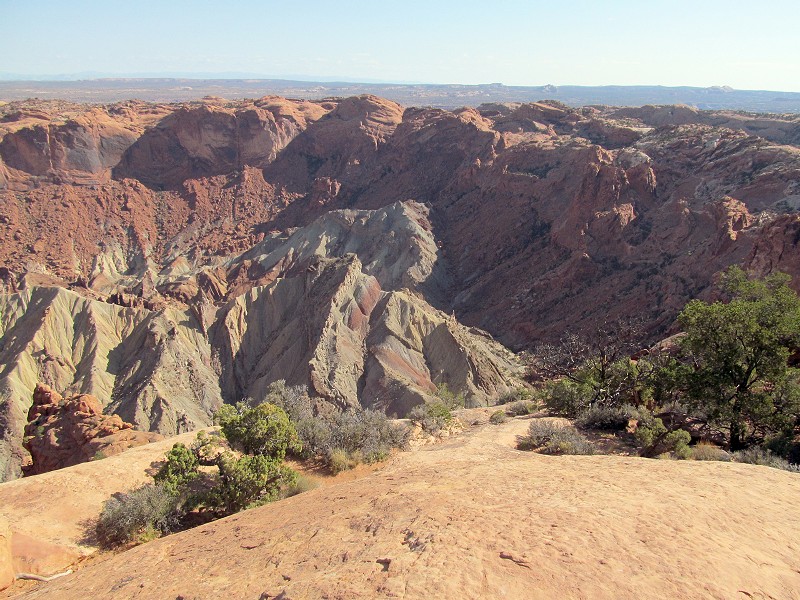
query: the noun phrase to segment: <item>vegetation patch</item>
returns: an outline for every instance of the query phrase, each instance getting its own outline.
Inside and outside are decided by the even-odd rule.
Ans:
[[[519,437],[517,445],[518,449],[525,450],[531,450],[546,454],[555,454],[590,455],[595,453],[592,445],[585,437],[572,427],[558,424],[552,421],[536,419],[531,422],[526,436]]]
[[[735,452],[733,455],[735,461],[743,463],[766,466],[796,473],[800,473],[800,465],[790,463],[786,460],[772,453],[770,450],[759,447],[752,447],[747,449]]]
[[[533,375],[545,380],[542,390],[545,405],[551,414],[573,418],[579,428],[612,431],[636,444],[642,457],[668,456],[679,458],[722,456],[708,448],[689,447],[693,437],[718,440],[732,453],[763,447],[772,450],[772,458],[753,450],[765,463],[778,464],[773,458],[800,460],[800,372],[789,359],[800,347],[800,300],[789,284],[788,275],[774,274],[762,279],[750,279],[740,268],[732,267],[722,275],[718,301],[710,303],[697,300],[689,302],[677,319],[683,331],[661,347],[642,352],[632,341],[641,338],[634,323],[607,324],[589,335],[567,334],[560,345],[543,345],[527,359]]]
[[[496,403],[499,405],[511,404],[516,402],[529,401],[533,400],[533,391],[524,387],[517,387],[499,396]]]
[[[361,463],[373,463],[386,459],[393,449],[402,449],[406,447],[410,433],[408,426],[390,421],[385,414],[374,410],[351,410],[329,414],[321,414],[315,410],[314,403],[303,386],[286,386],[285,382],[279,381],[271,384],[266,398],[283,409],[296,430],[302,449],[292,449],[291,453],[300,458],[316,458],[324,462],[333,474],[352,468]]]
[[[507,414],[502,410],[498,410],[493,412],[489,419],[489,423],[496,425],[502,424],[508,420]]]
[[[453,416],[449,407],[440,400],[436,400],[416,406],[412,409],[409,414],[410,421],[420,425],[425,432],[432,434],[436,434],[451,423],[453,420]]]
[[[702,442],[694,446],[691,451],[691,458],[700,461],[715,461],[728,462],[732,461],[732,455],[715,445]]]
[[[146,541],[177,530],[180,526],[181,511],[179,501],[176,494],[163,485],[146,484],[130,492],[117,494],[105,502],[96,525],[96,534],[101,547],[109,548],[129,543]]]
[[[511,416],[524,416],[532,414],[538,411],[539,408],[537,403],[529,400],[521,400],[508,405],[506,409],[507,414]]]

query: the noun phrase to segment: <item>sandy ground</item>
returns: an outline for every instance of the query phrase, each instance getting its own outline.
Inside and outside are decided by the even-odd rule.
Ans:
[[[800,476],[764,467],[723,463],[662,461],[618,456],[552,457],[514,450],[515,438],[527,428],[526,419],[516,419],[500,426],[483,425],[441,444],[397,455],[386,468],[140,546],[18,595],[25,598],[180,598],[188,599],[223,598],[348,598],[637,598],[800,598]]]

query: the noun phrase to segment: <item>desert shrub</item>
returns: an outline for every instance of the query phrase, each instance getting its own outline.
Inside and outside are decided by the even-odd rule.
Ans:
[[[537,420],[531,422],[528,431],[528,435],[519,439],[517,447],[523,450],[534,450],[546,454],[563,454],[586,455],[594,454],[594,449],[587,439],[572,427],[561,425],[551,421]]]
[[[529,389],[522,387],[517,387],[500,395],[497,400],[497,405],[502,405],[525,401],[531,401],[533,398],[533,393]]]
[[[450,390],[446,383],[439,383],[436,388],[435,397],[443,403],[449,409],[461,408],[465,407],[466,399],[463,392],[459,392],[457,393]]]
[[[336,449],[342,450],[349,455],[360,454],[359,461],[374,462],[385,459],[393,448],[405,448],[410,432],[406,425],[391,422],[384,413],[370,409],[362,410],[350,410],[326,416],[315,415],[312,403],[304,386],[286,386],[282,380],[270,385],[266,400],[284,409],[295,427],[299,439],[302,445],[302,451],[293,453],[303,458],[317,456],[330,465],[329,458]]]
[[[732,459],[730,454],[721,448],[710,443],[700,442],[692,448],[691,457],[692,459],[700,461],[715,461],[730,462]]]
[[[594,448],[585,437],[573,430],[565,428],[553,437],[540,452],[545,454],[568,455],[590,455],[594,454]]]
[[[576,426],[583,428],[620,431],[625,429],[628,425],[631,419],[639,418],[639,411],[634,407],[630,405],[625,405],[620,407],[608,406],[599,406],[595,405],[581,412],[577,417],[575,421]]]
[[[369,409],[356,411],[346,411],[336,415],[332,423],[328,449],[338,448],[346,451],[351,454],[358,452],[362,455],[362,461],[370,463],[385,459],[392,448],[401,448],[406,445],[409,433],[408,428],[401,424],[392,423],[383,413]]]
[[[333,435],[334,423],[330,420],[317,416],[307,416],[295,423],[297,432],[302,444],[302,452],[298,454],[303,458],[310,458],[316,456],[324,456],[331,447]]]
[[[662,420],[649,414],[642,413],[635,435],[636,440],[642,448],[640,455],[647,457],[652,457],[671,452],[678,458],[685,459],[691,457],[691,450],[688,445],[691,440],[691,435],[686,431],[679,429],[671,431],[667,429]]]
[[[553,414],[573,418],[590,406],[590,403],[592,390],[586,386],[574,382],[567,379],[562,379],[557,381],[551,382],[545,387],[544,399],[545,407]]]
[[[749,464],[761,465],[793,472],[800,473],[800,465],[795,465],[774,454],[770,450],[757,446],[752,447],[739,451],[733,453],[734,461]]]
[[[531,401],[523,400],[508,405],[506,410],[509,415],[514,416],[523,416],[535,413],[539,409],[536,403]]]
[[[543,420],[537,419],[531,421],[528,431],[528,435],[521,438],[518,447],[521,449],[530,450],[538,448],[542,446],[558,431],[564,427],[550,420]]]
[[[435,400],[417,406],[412,409],[409,414],[411,421],[419,424],[428,433],[435,434],[452,422],[453,416],[448,406],[439,400]]]
[[[405,448],[410,432],[407,426],[392,422],[381,412],[368,409],[342,412],[329,417],[312,416],[303,418],[297,425],[298,434],[305,449],[305,457],[318,456],[330,467],[335,470],[330,458],[335,455],[335,451],[341,451],[351,457],[358,456],[358,462],[377,462],[386,458],[393,448]]]
[[[508,418],[505,412],[501,410],[493,412],[489,419],[490,423],[497,425],[507,422]]]
[[[795,435],[793,430],[789,430],[767,438],[761,446],[769,450],[774,454],[779,456],[787,460],[791,463],[800,463],[800,439]]]
[[[246,455],[238,457],[229,452],[218,458],[219,476],[217,484],[207,494],[205,500],[206,505],[223,514],[232,514],[244,509],[262,505],[278,498],[282,488],[286,488],[295,484],[297,475],[293,470],[283,465],[281,461],[264,455]]]
[[[363,462],[362,454],[358,451],[350,452],[341,448],[334,448],[326,454],[326,462],[331,472],[335,475],[341,472],[352,469]]]
[[[302,447],[295,428],[284,410],[272,404],[266,403],[252,407],[245,403],[239,402],[236,406],[222,405],[215,415],[215,421],[220,425],[222,433],[230,443],[241,447],[246,454],[265,456],[274,459],[282,460],[288,450],[300,452]]]
[[[177,529],[180,519],[180,513],[177,496],[164,485],[146,484],[126,494],[117,494],[105,502],[96,525],[96,532],[98,540],[103,547],[109,547],[150,538],[169,533]]]
[[[182,443],[175,443],[166,456],[166,462],[154,477],[155,482],[161,485],[173,494],[177,495],[181,489],[182,489],[198,476],[199,461],[197,455],[194,453]]]
[[[281,408],[285,411],[293,423],[297,423],[305,418],[313,416],[313,407],[311,398],[309,396],[307,387],[302,385],[291,386],[287,386],[285,380],[279,380],[269,385],[264,402],[272,404]]]
[[[318,488],[319,484],[316,480],[301,474],[297,474],[295,483],[288,486],[281,490],[280,495],[281,498],[287,498]]]

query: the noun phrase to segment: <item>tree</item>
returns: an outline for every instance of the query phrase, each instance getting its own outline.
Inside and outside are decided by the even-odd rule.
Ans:
[[[789,355],[800,346],[800,299],[788,285],[790,278],[783,274],[773,274],[761,280],[750,280],[740,268],[732,267],[723,275],[722,286],[727,301],[708,303],[693,299],[678,317],[685,334],[681,344],[691,368],[686,372],[686,393],[692,408],[706,413],[709,419],[728,428],[730,432],[730,449],[735,450],[745,448],[755,439],[791,426],[797,417],[800,400],[799,371],[788,366]]]
[[[640,347],[640,342],[643,335],[638,322],[608,321],[590,333],[566,333],[558,344],[541,344],[526,359],[532,375],[553,382],[549,385],[546,403],[550,409],[567,416],[574,416],[594,406],[617,406],[627,403],[639,404],[645,379],[650,375],[652,365],[646,361],[635,361],[630,358]]]
[[[199,461],[194,452],[181,443],[175,443],[166,456],[166,462],[154,476],[154,481],[162,485],[173,494],[178,495],[180,491],[184,490],[188,484],[199,476]]]
[[[266,403],[253,407],[241,402],[235,406],[223,405],[215,415],[215,419],[220,425],[223,434],[231,444],[240,445],[246,454],[261,455],[283,461],[288,450],[299,452],[302,447],[295,428],[284,410],[270,403]]]
[[[276,499],[281,489],[294,484],[297,479],[297,473],[282,464],[282,460],[261,455],[236,457],[231,453],[225,453],[218,458],[219,474],[219,482],[207,495],[207,502],[225,514],[232,514],[244,509],[262,505]]]

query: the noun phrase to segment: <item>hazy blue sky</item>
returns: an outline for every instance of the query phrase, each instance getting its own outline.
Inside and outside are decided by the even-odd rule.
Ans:
[[[244,72],[274,77],[306,76],[328,79],[407,81],[430,83],[503,83],[509,85],[560,85],[649,84],[701,86],[728,85],[736,88],[800,91],[800,0],[671,0],[553,0],[417,1],[394,2],[337,0],[300,2],[175,0],[0,0],[0,73],[51,74],[98,72],[107,74]]]

